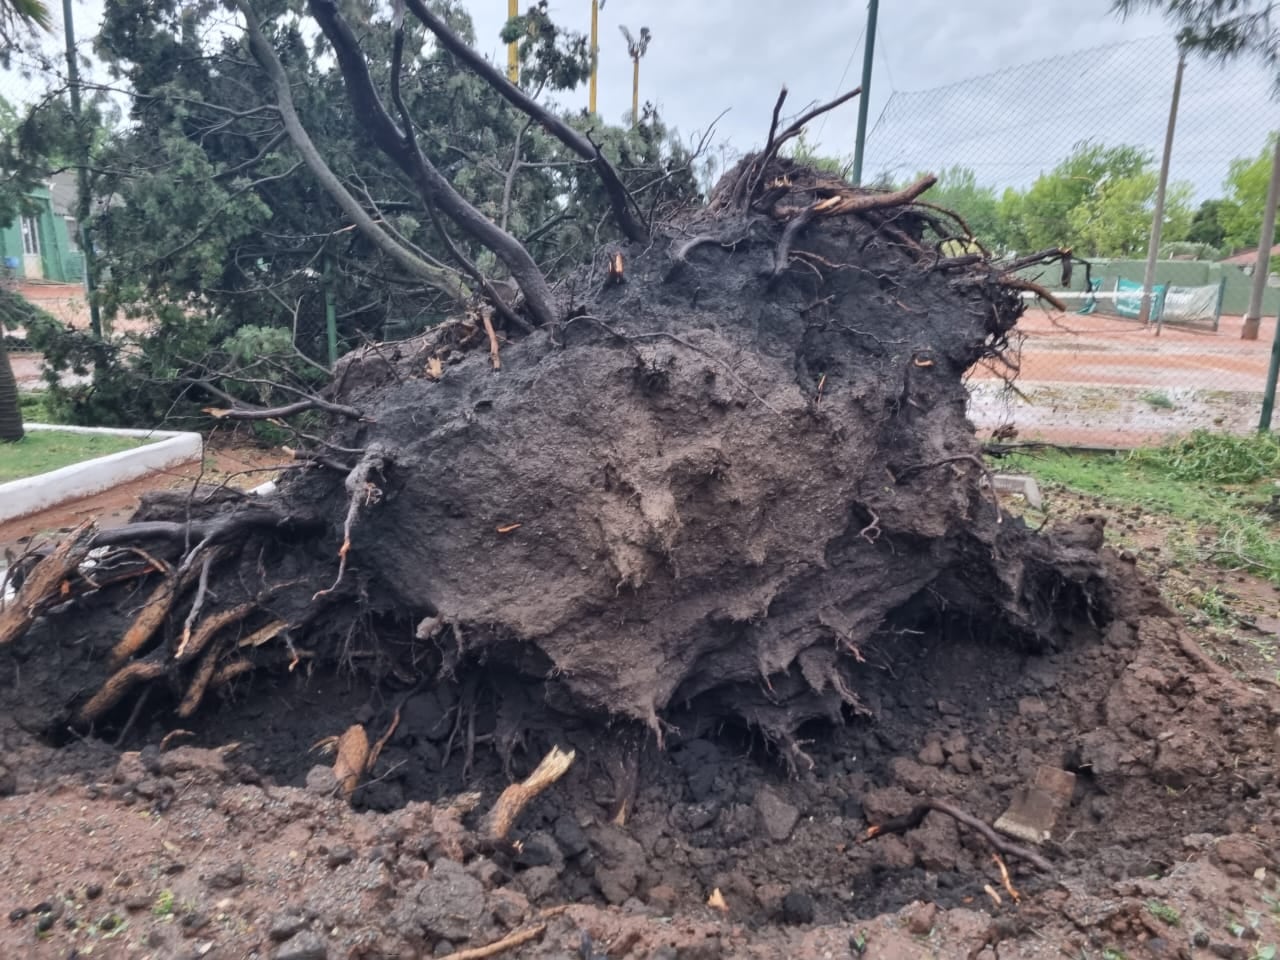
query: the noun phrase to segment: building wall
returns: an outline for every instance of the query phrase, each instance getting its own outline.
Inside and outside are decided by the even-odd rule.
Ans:
[[[65,219],[53,213],[49,191],[43,187],[29,194],[39,207],[37,219],[43,279],[55,282],[79,282],[83,277],[83,257],[69,241]],[[0,228],[0,263],[19,276],[25,276],[24,253],[20,220],[16,220]]]

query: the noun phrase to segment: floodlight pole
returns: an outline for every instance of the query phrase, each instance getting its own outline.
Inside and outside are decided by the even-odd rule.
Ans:
[[[1163,223],[1170,164],[1181,91],[1186,61],[1185,51],[1179,45],[1179,55],[1164,144],[1150,236],[1139,319],[1145,326],[1150,323],[1153,294]],[[1162,315],[1157,321],[1156,335],[1160,334],[1162,327]]]
[[[869,0],[863,64],[852,175],[853,185],[861,185],[868,115],[878,8],[878,0]]]

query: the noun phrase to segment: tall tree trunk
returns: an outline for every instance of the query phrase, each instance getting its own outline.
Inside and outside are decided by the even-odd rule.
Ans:
[[[7,348],[4,343],[2,331],[0,333],[0,442],[13,442],[23,439],[24,433],[16,379],[9,358]]]

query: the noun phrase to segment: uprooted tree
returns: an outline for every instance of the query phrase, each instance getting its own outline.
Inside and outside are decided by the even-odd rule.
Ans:
[[[862,191],[781,157],[808,121],[854,93],[783,124],[780,95],[764,147],[727,172],[704,206],[655,223],[638,207],[599,148],[471,52],[423,0],[409,0],[393,24],[393,70],[386,91],[375,85],[360,40],[333,0],[309,0],[309,10],[336,54],[352,107],[398,177],[413,183],[427,212],[494,255],[510,285],[496,283],[458,249],[455,262],[483,293],[453,319],[407,342],[372,344],[345,357],[325,390],[270,409],[208,395],[225,419],[329,418],[269,496],[206,488],[149,498],[129,526],[100,532],[90,526],[20,563],[21,593],[0,615],[0,645],[11,644],[41,619],[77,642],[62,660],[68,692],[49,719],[98,729],[119,724],[142,695],[189,718],[221,690],[300,663],[357,668],[376,681],[426,683],[469,677],[534,710],[634,720],[662,739],[671,727],[735,719],[763,732],[793,765],[805,760],[794,734],[804,721],[866,711],[858,692],[867,652],[955,624],[1035,650],[1057,645],[1072,627],[1108,616],[1097,529],[1071,527],[1042,536],[1001,512],[965,410],[964,374],[977,362],[1003,363],[1025,290],[1046,294],[1013,272],[1063,251],[999,265],[979,251],[963,221],[923,201],[931,176],[897,192]],[[552,285],[522,243],[476,209],[427,157],[396,73],[404,34],[414,20],[521,112],[595,167],[624,240],[604,247],[566,282]],[[289,85],[252,9],[240,0],[253,54],[285,96]],[[520,730],[516,708],[498,741],[510,750]]]

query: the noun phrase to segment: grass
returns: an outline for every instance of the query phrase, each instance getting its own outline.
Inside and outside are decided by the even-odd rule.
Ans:
[[[1207,559],[1226,568],[1243,570],[1280,584],[1280,525],[1267,511],[1274,508],[1275,481],[1280,478],[1280,438],[1268,434],[1239,437],[1199,432],[1162,447],[1125,454],[1084,455],[1056,451],[1010,458],[1012,467],[1033,474],[1038,480],[1093,495],[1116,507],[1133,506],[1180,521],[1168,531],[1170,551],[1188,560]]]
[[[109,435],[65,433],[58,431],[31,431],[21,440],[15,443],[0,443],[0,483],[40,474],[82,461],[138,447],[148,442],[144,439]]]

